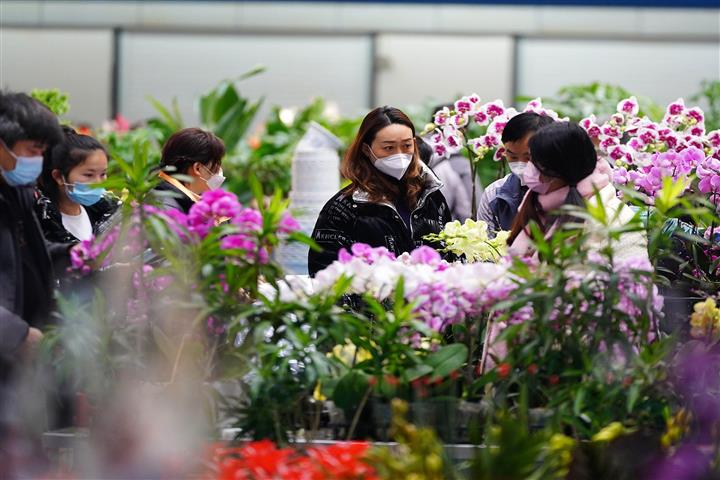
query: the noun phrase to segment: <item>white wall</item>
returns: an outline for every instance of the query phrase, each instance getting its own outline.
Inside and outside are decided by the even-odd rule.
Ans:
[[[399,106],[415,104],[429,98],[443,103],[454,100],[458,94],[476,93],[486,100],[500,98],[511,101],[514,63],[513,54],[513,38],[508,36],[471,36],[382,34],[378,37],[376,54],[378,63],[377,84],[377,104],[390,104]]]
[[[697,91],[702,80],[720,80],[720,44],[708,42],[667,42],[598,40],[520,39],[518,47],[518,94],[544,97],[554,94],[560,86],[600,81],[621,85],[630,91],[651,98],[661,104],[668,103],[681,96],[689,96]]]
[[[430,97],[442,99],[473,90],[486,98],[499,97],[509,101],[513,94],[550,95],[563,85],[601,80],[618,84],[661,103],[696,92],[701,79],[720,79],[720,9],[605,8],[495,5],[343,3],[339,2],[168,2],[129,0],[86,1],[0,0],[0,84],[22,91],[41,86],[56,86],[71,93],[72,119],[97,123],[111,114],[111,28],[120,28],[119,109],[133,121],[153,113],[145,95],[152,95],[167,103],[177,94],[187,121],[193,121],[195,98],[223,78],[237,75],[260,62],[268,67],[268,72],[240,86],[250,97],[268,96],[267,105],[303,106],[316,94],[338,103],[344,115],[367,109],[372,90],[371,73],[374,61],[377,68],[374,103],[416,104]]]
[[[369,99],[371,53],[370,38],[361,36],[247,35],[153,34],[129,32],[122,34],[120,44],[120,111],[130,119],[144,118],[155,113],[145,96],[150,95],[167,104],[176,95],[186,123],[194,122],[197,117],[195,102],[200,95],[216,85],[221,79],[234,78],[262,63],[268,71],[238,84],[243,95],[252,99],[266,96],[265,107],[276,104],[288,107],[307,105],[313,97],[320,96],[338,104],[342,112],[352,114],[364,111]]]
[[[72,31],[48,29],[15,29],[2,27],[0,31],[0,87],[15,90],[29,91],[35,88],[56,88],[69,93],[71,105],[69,118],[76,122],[88,122],[97,124],[108,118],[111,113],[112,31],[106,30],[90,30]]]

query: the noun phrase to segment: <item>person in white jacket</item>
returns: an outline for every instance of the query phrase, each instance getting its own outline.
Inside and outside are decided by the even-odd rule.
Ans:
[[[421,159],[437,176],[443,184],[441,190],[451,211],[452,219],[462,222],[471,217],[471,197],[467,192],[463,184],[463,181],[453,167],[449,160],[435,155],[431,147],[423,138],[418,136],[416,142]]]
[[[570,122],[556,122],[542,128],[529,141],[531,159],[523,173],[523,180],[529,190],[524,197],[512,227],[509,239],[509,253],[513,255],[532,255],[534,251],[528,227],[529,222],[535,222],[548,239],[560,228],[565,216],[557,212],[564,205],[596,205],[598,201],[597,191],[609,221],[605,224],[595,221],[588,221],[585,226],[588,236],[585,244],[589,252],[599,252],[607,246],[608,238],[606,229],[624,226],[632,220],[634,215],[630,208],[617,198],[616,191],[611,182],[611,171],[607,161],[598,158],[595,148],[588,134],[577,124]],[[631,258],[648,259],[647,240],[643,231],[626,231],[613,244],[613,259],[616,263]]]

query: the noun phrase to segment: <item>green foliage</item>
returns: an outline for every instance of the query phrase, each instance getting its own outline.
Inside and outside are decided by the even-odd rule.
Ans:
[[[560,88],[555,97],[543,97],[543,106],[554,110],[562,117],[566,116],[576,122],[594,113],[599,118],[606,118],[615,113],[618,103],[622,100],[631,96],[630,92],[620,86],[598,82],[594,82],[586,85],[573,85]],[[637,96],[641,106],[640,115],[645,115],[656,121],[660,120],[664,112],[661,108],[649,98]],[[535,97],[525,96],[519,96],[516,101],[523,104]]]
[[[29,95],[47,106],[53,113],[59,117],[63,116],[70,110],[69,98],[68,94],[57,89],[33,89]]]
[[[115,324],[113,312],[109,311],[106,296],[97,288],[89,301],[77,295],[65,296],[61,295],[58,299],[58,325],[50,327],[45,333],[41,346],[41,359],[44,364],[52,365],[59,380],[71,386],[73,390],[87,393],[93,401],[107,401],[106,395],[116,380],[116,375],[122,370],[139,368],[142,363],[141,359],[131,354],[133,337],[137,334],[137,325],[123,325],[119,327]]]
[[[506,412],[500,412],[495,421],[490,424],[486,430],[485,447],[480,449],[471,462],[471,478],[479,480],[493,480],[497,479],[512,480],[518,480],[563,478],[565,462],[560,459],[553,458],[553,455],[561,456],[563,449],[556,452],[549,448],[551,437],[550,431],[531,432],[526,422],[514,418]]]
[[[242,96],[236,85],[241,81],[259,74],[265,71],[264,67],[259,66],[252,69],[237,78],[224,80],[215,87],[201,96],[198,101],[200,123],[202,127],[211,131],[224,141],[227,152],[232,155],[239,146],[240,142],[251,125],[264,99],[252,101]],[[184,128],[184,123],[179,111],[177,99],[173,99],[171,107],[164,106],[156,99],[149,97],[148,99],[161,116],[149,120],[148,125],[159,133],[158,139],[161,145],[165,143],[168,137],[178,130]]]
[[[312,296],[291,301],[283,301],[276,297],[261,296],[261,303],[237,316],[230,326],[230,335],[233,339],[239,334],[253,356],[241,359],[252,368],[247,385],[247,396],[233,409],[240,414],[239,426],[256,438],[270,438],[282,443],[287,442],[287,433],[301,427],[312,430],[312,419],[305,418],[306,402],[318,384],[339,373],[342,369],[338,359],[326,355],[334,346],[345,342],[345,338],[363,327],[362,320],[340,309],[336,304],[342,294],[342,285],[337,293],[326,297]],[[352,401],[354,380],[348,379],[342,385],[349,384],[348,401]],[[340,391],[346,387],[339,385]]]
[[[102,184],[107,188],[122,195],[124,202],[124,208],[132,208],[133,201],[139,204],[148,203],[153,203],[150,193],[162,180],[154,173],[159,163],[159,151],[150,130],[137,129],[122,134],[115,132],[111,132],[102,138],[108,148],[109,157],[108,179]]]
[[[707,108],[705,110],[705,127],[707,131],[711,131],[720,129],[720,80],[706,80],[701,83],[701,90],[690,99],[694,101],[700,101],[704,100],[707,104]]]
[[[442,446],[433,430],[426,428],[417,428],[406,420],[408,406],[405,402],[393,399],[392,406],[393,415],[392,419],[391,432],[393,438],[398,444],[398,448],[376,447],[368,453],[368,459],[382,478],[393,479],[438,480],[456,478],[452,468],[444,454]]]
[[[124,183],[128,172],[127,166],[135,163],[135,156],[139,153],[138,165],[131,167],[135,172],[149,172],[150,168],[159,166],[160,160],[160,149],[158,145],[158,132],[152,129],[138,128],[126,132],[108,131],[98,131],[97,138],[107,147],[109,160],[108,169],[108,188],[114,189],[118,194],[126,187]],[[141,176],[130,179],[131,185],[127,186],[127,192],[136,192],[143,196],[146,192],[149,185],[141,186],[140,181],[150,181],[154,187],[157,181],[146,176]],[[125,168],[121,164],[125,164]]]

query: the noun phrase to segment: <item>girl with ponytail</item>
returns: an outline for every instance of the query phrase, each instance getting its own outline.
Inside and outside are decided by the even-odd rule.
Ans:
[[[562,214],[558,210],[565,205],[585,206],[586,202],[595,202],[597,192],[610,219],[619,226],[628,223],[633,217],[632,211],[617,198],[616,190],[611,183],[611,168],[605,160],[599,159],[591,139],[581,127],[571,122],[556,122],[540,129],[529,141],[531,159],[523,174],[523,179],[529,190],[522,201],[508,240],[509,252],[514,255],[527,255],[533,252],[528,225],[531,221],[535,223],[548,238],[564,223],[572,218]],[[647,240],[641,232],[629,232],[621,235],[619,242],[615,246],[615,260],[639,256],[647,259]],[[587,249],[597,251],[603,248],[604,235],[589,235]]]
[[[111,217],[118,207],[118,201],[103,189],[92,185],[102,182],[107,178],[108,160],[107,152],[101,143],[93,137],[76,133],[72,128],[65,126],[64,131],[64,140],[45,152],[43,163],[43,170],[38,182],[35,209],[45,237],[52,242],[65,243],[76,243],[83,240],[87,240],[107,229],[111,222]]]

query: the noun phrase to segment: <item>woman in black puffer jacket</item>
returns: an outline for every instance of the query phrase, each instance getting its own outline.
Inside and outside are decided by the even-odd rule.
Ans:
[[[339,250],[355,243],[365,243],[375,247],[383,246],[397,255],[411,251],[422,244],[438,247],[422,239],[427,234],[440,232],[446,223],[451,221],[450,211],[440,190],[442,184],[431,170],[420,161],[413,124],[407,116],[397,108],[387,106],[374,109],[364,119],[355,140],[347,152],[341,169],[343,176],[353,182],[328,201],[320,213],[312,235],[313,240],[323,249],[319,252],[310,250],[308,261],[309,274],[313,276],[337,259]]]

